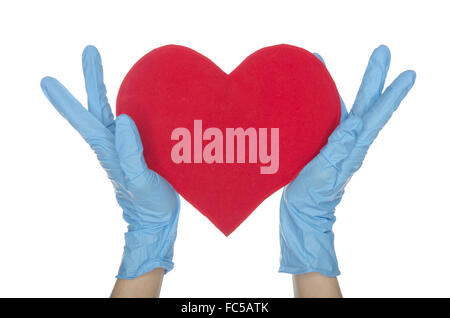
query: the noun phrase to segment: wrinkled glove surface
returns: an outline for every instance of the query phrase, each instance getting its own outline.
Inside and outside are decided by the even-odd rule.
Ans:
[[[332,227],[335,221],[335,209],[341,200],[346,185],[354,173],[359,169],[370,146],[382,128],[387,122],[415,82],[415,71],[406,71],[399,75],[389,87],[383,92],[384,85],[390,62],[390,52],[386,46],[380,46],[373,53],[370,59],[354,104],[348,115],[342,100],[341,103],[343,108],[341,122],[329,138],[327,143],[316,157],[304,167],[295,180],[284,188],[280,206],[280,241],[281,249],[280,272],[295,274],[301,274],[311,272],[318,272],[331,277],[339,275],[340,273],[334,248],[334,238]]]
[[[123,211],[123,217],[128,224],[128,231],[125,235],[125,246],[122,261],[117,278],[132,279],[160,266],[169,272],[173,267],[173,249],[176,236],[180,204],[179,196],[169,183],[156,173],[148,168],[143,156],[143,148],[137,128],[131,118],[126,115],[121,115],[115,120],[106,96],[106,90],[103,80],[103,70],[100,56],[96,48],[92,46],[87,46],[83,53],[83,68],[88,99],[88,109],[82,106],[70,93],[64,86],[55,79],[46,76],[41,82],[42,90],[48,99],[58,111],[81,135],[95,152],[102,166],[105,170],[114,187],[117,200]]]

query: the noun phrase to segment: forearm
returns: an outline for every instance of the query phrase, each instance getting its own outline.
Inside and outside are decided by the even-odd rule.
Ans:
[[[163,279],[164,273],[164,268],[155,268],[155,269],[147,273],[137,277],[133,279],[117,279],[115,285],[111,294],[111,298],[155,298],[159,297],[161,287]]]
[[[335,277],[328,277],[316,272],[301,274],[292,275],[293,278],[294,296],[298,298],[342,298],[342,296],[337,278]]]

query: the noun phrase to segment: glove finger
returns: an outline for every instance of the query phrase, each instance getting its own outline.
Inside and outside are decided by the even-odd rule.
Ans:
[[[355,102],[351,110],[351,113],[356,116],[362,117],[375,102],[379,97],[383,89],[390,62],[390,51],[386,46],[382,45],[375,49],[370,58],[359,90],[356,97]]]
[[[415,77],[415,73],[411,71],[407,71],[402,74],[396,79],[375,104],[366,114],[363,118],[364,125],[356,144],[352,151],[341,167],[346,177],[337,182],[343,182],[347,180],[349,176],[353,175],[361,166],[366,155],[369,147],[379,132],[388,120],[401,101],[413,85]]]
[[[326,67],[326,64],[324,60],[320,54],[316,52],[312,54],[314,54]]]
[[[414,84],[416,76],[415,71],[405,71],[397,77],[394,81],[385,91],[382,95],[371,108],[362,118],[364,125],[364,127],[358,139],[358,144],[368,147],[374,140],[382,128],[387,122]]]
[[[129,180],[132,180],[139,176],[148,170],[143,154],[143,147],[138,130],[133,120],[127,115],[124,114],[119,116],[116,120],[115,145],[122,169]]]
[[[341,114],[340,123],[342,123],[348,116],[348,112],[344,102],[340,94],[339,94],[341,109]],[[324,60],[320,54],[316,53],[313,54],[326,66]]]
[[[41,82],[41,87],[45,95],[52,104],[63,117],[66,118],[69,122],[87,141],[94,138],[99,139],[112,140],[113,136],[91,113],[87,111],[61,83],[55,79],[50,77],[44,77]]]
[[[114,137],[108,129],[101,123],[76,100],[73,96],[60,82],[53,78],[49,77],[44,77],[41,82],[41,88],[48,99],[62,116],[67,119],[72,126],[76,129],[96,153],[101,164],[108,174],[108,177],[112,180],[120,180],[121,176],[121,170],[116,157],[116,152],[114,146]]]
[[[94,116],[98,120],[114,134],[114,118],[106,94],[106,88],[103,79],[103,69],[100,55],[97,49],[93,46],[87,46],[83,52],[82,58],[83,72],[85,80],[85,85],[88,97],[88,109]]]
[[[320,153],[327,161],[331,165],[338,169],[340,169],[341,164],[344,159],[348,157],[352,150],[356,142],[358,135],[362,128],[362,121],[359,117],[353,116],[349,116],[346,120],[339,125],[329,138],[327,143],[322,149]]]

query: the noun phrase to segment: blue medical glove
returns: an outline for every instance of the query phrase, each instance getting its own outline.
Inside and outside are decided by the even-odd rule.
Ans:
[[[105,170],[115,189],[117,201],[123,210],[123,217],[128,224],[128,231],[125,235],[125,246],[122,261],[117,278],[132,279],[156,268],[161,267],[168,271],[173,268],[172,258],[180,206],[178,195],[171,185],[154,171],[148,169],[143,154],[143,148],[138,131],[132,119],[126,115],[118,116],[115,121],[106,96],[106,90],[103,80],[103,72],[100,55],[95,47],[87,46],[83,53],[83,66],[88,102],[88,110],[81,105],[70,93],[66,88],[55,79],[47,77],[42,80],[41,85],[44,94],[58,111],[81,135],[96,153],[101,164]]]
[[[334,238],[332,227],[335,220],[334,212],[344,193],[344,189],[353,174],[359,169],[370,146],[378,134],[414,84],[416,75],[414,71],[406,71],[397,77],[391,85],[383,92],[384,84],[390,62],[390,52],[386,46],[380,46],[373,53],[370,59],[353,107],[348,115],[342,102],[342,117],[339,125],[329,138],[327,143],[316,157],[304,167],[297,177],[283,191],[280,207],[280,239],[281,249],[280,272],[295,274],[301,274],[311,272],[318,272],[331,278],[340,274],[334,248]]]

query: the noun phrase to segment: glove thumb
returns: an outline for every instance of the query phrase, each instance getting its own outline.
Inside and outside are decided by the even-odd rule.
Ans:
[[[115,143],[116,150],[120,161],[120,165],[124,173],[128,180],[132,180],[139,176],[143,173],[148,170],[143,154],[143,147],[138,130],[133,120],[127,115],[123,114],[116,118]]]

